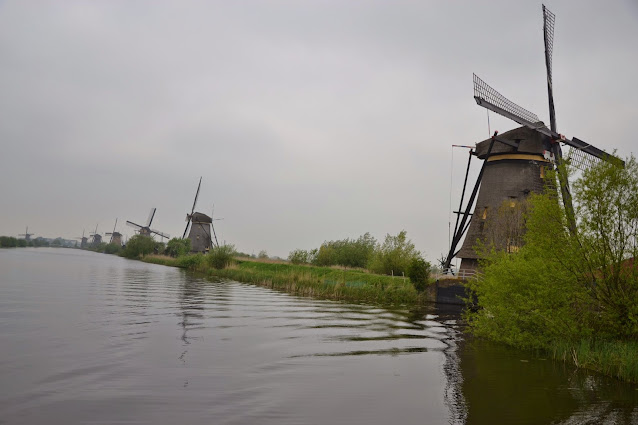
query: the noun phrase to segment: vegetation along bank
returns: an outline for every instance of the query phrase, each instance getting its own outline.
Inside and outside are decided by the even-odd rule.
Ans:
[[[466,313],[471,332],[475,335],[521,348],[538,349],[551,353],[554,357],[628,381],[638,382],[638,262],[634,261],[638,253],[638,165],[632,156],[621,169],[604,161],[584,172],[572,187],[577,223],[576,231],[570,231],[565,211],[556,193],[555,175],[548,175],[548,187],[543,194],[530,196],[526,209],[524,243],[518,251],[508,253],[487,244],[483,246],[482,279],[469,283],[476,300],[476,308]]]

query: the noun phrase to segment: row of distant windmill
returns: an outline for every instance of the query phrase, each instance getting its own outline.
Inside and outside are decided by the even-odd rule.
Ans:
[[[191,209],[191,213],[186,216],[186,226],[182,238],[186,238],[188,232],[188,237],[191,242],[191,252],[208,252],[211,248],[219,245],[214,227],[214,221],[219,220],[200,212],[196,212],[195,210],[200,191],[202,178],[200,178],[193,204]],[[169,234],[150,228],[156,212],[156,208],[152,208],[144,226],[130,221],[126,221],[127,226],[134,228],[137,234],[152,237],[156,235],[163,239],[170,239]],[[95,231],[90,233],[89,237],[85,237],[84,232],[82,236],[75,238],[81,240],[81,248],[98,245],[102,242],[102,236],[98,234],[96,225]],[[109,242],[118,245],[122,246],[122,234],[116,231],[117,225],[117,218],[112,232],[105,233],[106,236],[110,236]]]

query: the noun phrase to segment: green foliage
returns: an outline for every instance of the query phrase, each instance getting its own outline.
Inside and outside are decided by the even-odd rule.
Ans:
[[[365,234],[356,239],[351,239],[347,238],[342,240],[327,241],[322,244],[319,249],[310,250],[306,252],[307,259],[304,262],[320,266],[328,266],[337,265],[354,268],[366,268],[375,250],[376,240],[368,233]]]
[[[295,249],[289,253],[288,260],[289,261],[293,264],[307,264],[309,263],[308,258],[309,256],[308,251],[299,249]]]
[[[223,269],[232,263],[235,251],[234,245],[220,245],[212,248],[206,256],[207,264],[216,269]]]
[[[200,268],[204,264],[205,256],[201,253],[196,253],[198,254],[193,254],[181,256],[177,258],[177,266],[191,270],[196,270]]]
[[[604,162],[583,173],[573,186],[578,231],[572,235],[568,229],[566,215],[555,190],[548,186],[545,194],[530,196],[526,224],[525,243],[518,252],[509,254],[494,250],[482,264],[484,279],[469,283],[477,297],[479,310],[467,315],[474,334],[521,347],[549,348],[561,340],[571,346],[593,338],[600,340],[638,340],[638,264],[632,260],[638,253],[638,166],[632,156],[623,169]],[[555,182],[555,176],[550,176],[550,182]]]
[[[165,255],[173,257],[178,257],[186,255],[190,252],[191,248],[191,240],[188,238],[183,239],[179,238],[173,238],[168,242],[164,251]]]
[[[376,273],[400,275],[406,272],[412,260],[416,258],[420,257],[420,253],[416,250],[414,245],[407,237],[407,233],[404,229],[396,237],[387,233],[384,243],[376,249],[368,267],[372,271]]]
[[[419,292],[423,292],[426,288],[429,282],[429,278],[431,270],[431,264],[421,257],[416,257],[411,260],[407,270],[407,274],[410,280],[413,284],[415,288]]]
[[[143,235],[135,235],[128,240],[126,247],[122,250],[121,255],[128,258],[138,258],[150,254],[154,252],[156,247],[156,242],[151,238],[147,236]]]
[[[122,250],[122,249],[121,245],[114,243],[108,243],[104,248],[103,252],[107,254],[116,254]]]
[[[269,257],[266,250],[262,250],[260,251],[259,252],[257,258],[262,259],[268,259]]]
[[[14,237],[0,236],[0,247],[17,247],[18,245],[18,239]]]

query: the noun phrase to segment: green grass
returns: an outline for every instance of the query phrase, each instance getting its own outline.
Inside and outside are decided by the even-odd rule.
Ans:
[[[142,260],[152,263],[185,268],[213,277],[228,279],[254,284],[303,296],[358,302],[367,302],[385,305],[406,305],[423,303],[428,301],[425,294],[418,293],[407,278],[374,274],[359,270],[299,265],[281,262],[266,262],[236,258],[231,266],[221,269],[215,269],[205,262],[202,256],[198,259],[191,255],[177,258],[149,255]]]
[[[554,343],[550,350],[554,358],[572,363],[577,367],[596,371],[619,379],[625,381],[638,383],[638,342],[632,341],[624,341],[584,340],[575,344],[571,344],[564,342],[558,342]]]

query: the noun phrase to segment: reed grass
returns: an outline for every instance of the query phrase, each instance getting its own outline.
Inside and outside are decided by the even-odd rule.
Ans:
[[[624,381],[638,383],[638,342],[634,341],[583,340],[574,344],[561,341],[555,342],[550,349],[550,353],[556,359],[572,363],[577,367],[596,371],[606,375],[614,377]]]
[[[248,259],[236,257],[230,265],[222,269],[216,269],[203,260],[207,257],[200,254],[174,258],[150,254],[142,259],[146,262],[184,268],[209,276],[254,284],[302,296],[357,302],[366,302],[385,305],[408,305],[419,304],[429,301],[426,295],[418,293],[407,278],[373,274],[366,270],[296,265],[279,261]]]

